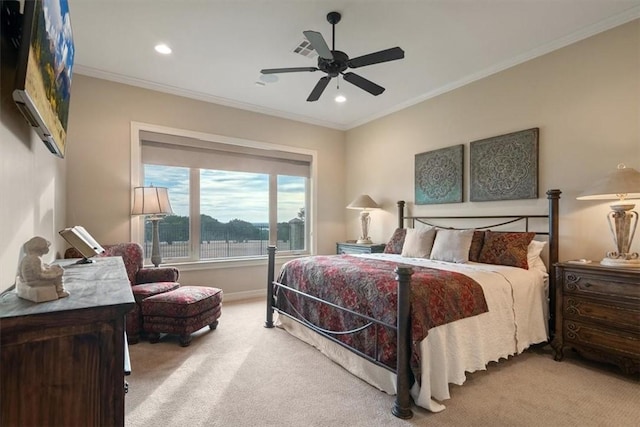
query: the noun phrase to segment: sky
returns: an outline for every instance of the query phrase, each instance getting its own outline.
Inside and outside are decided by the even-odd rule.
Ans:
[[[64,64],[65,72],[71,77],[75,51],[74,46],[72,30],[69,17],[69,10],[67,0],[52,0],[43,2],[43,10],[45,21],[46,29],[49,39],[53,41],[57,47],[55,50],[57,64]]]
[[[269,174],[264,174],[210,170],[200,169],[201,205],[200,212],[225,223],[236,218],[253,223],[268,223],[268,188]],[[168,187],[169,196],[174,214],[181,216],[188,216],[189,206],[189,168],[181,167],[171,167],[155,165],[145,165],[144,170],[145,175],[144,186]],[[278,222],[285,222],[297,217],[299,210],[304,207],[305,199],[305,178],[279,175],[278,180]]]

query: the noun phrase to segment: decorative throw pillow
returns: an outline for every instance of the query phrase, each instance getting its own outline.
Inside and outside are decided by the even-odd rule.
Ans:
[[[483,245],[484,239],[484,231],[480,230],[474,230],[474,231],[469,252],[469,261],[478,262],[479,256]]]
[[[418,229],[408,229],[406,235],[402,249],[401,255],[404,257],[425,258],[429,258],[436,233],[436,228],[420,228]]]
[[[430,258],[436,260],[460,263],[468,263],[471,244],[473,238],[474,230],[459,230],[439,229],[437,232]]]
[[[408,229],[401,228],[397,228],[390,239],[387,243],[383,252],[390,254],[401,254],[405,239],[406,234]]]
[[[479,262],[484,263],[519,267],[524,269],[528,269],[528,258],[527,260],[528,246],[536,234],[532,232],[499,232],[485,231],[484,242],[479,258]]]

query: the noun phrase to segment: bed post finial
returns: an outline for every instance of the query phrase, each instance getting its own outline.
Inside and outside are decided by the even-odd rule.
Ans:
[[[273,291],[273,284],[275,276],[275,261],[276,245],[269,245],[267,249],[268,253],[268,269],[267,292],[267,306],[265,326],[267,328],[274,328],[273,319],[273,308],[274,304]]]
[[[404,228],[404,213],[405,201],[401,200],[397,202],[398,210],[398,228]]]

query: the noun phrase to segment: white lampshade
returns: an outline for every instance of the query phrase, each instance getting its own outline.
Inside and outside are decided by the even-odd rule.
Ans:
[[[375,209],[380,207],[369,195],[363,194],[355,198],[347,207],[349,209]]]
[[[579,200],[587,200],[640,199],[640,172],[632,168],[627,168],[621,163],[616,170],[610,173],[602,179],[596,182],[592,186],[576,198]]]
[[[135,187],[133,195],[134,197],[132,211],[132,215],[168,215],[173,213],[169,200],[167,188],[150,186],[152,187]]]

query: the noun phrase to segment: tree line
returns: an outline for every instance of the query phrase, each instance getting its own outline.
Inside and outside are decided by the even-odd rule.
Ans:
[[[244,220],[236,219],[223,223],[207,214],[200,214],[200,241],[207,243],[211,241],[244,242],[251,240],[268,240],[269,236],[268,226],[257,226]],[[189,216],[169,215],[159,222],[159,240],[169,244],[189,240]],[[288,222],[277,223],[278,240],[287,242],[292,236],[292,224]],[[150,223],[145,223],[145,240],[152,241],[152,227]],[[298,214],[297,223],[304,226],[304,208]]]

